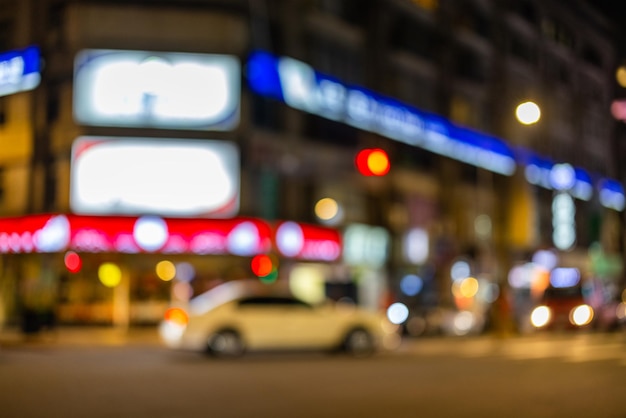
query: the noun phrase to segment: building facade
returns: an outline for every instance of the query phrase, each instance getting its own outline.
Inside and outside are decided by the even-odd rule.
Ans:
[[[528,262],[537,250],[552,249],[561,264],[578,268],[590,276],[589,249],[598,242],[605,254],[622,254],[624,197],[615,144],[616,123],[608,110],[614,94],[614,73],[618,60],[613,26],[586,2],[469,0],[275,0],[108,1],[4,0],[0,2],[0,52],[38,46],[42,58],[41,81],[34,89],[0,97],[0,213],[5,217],[43,213],[77,213],[73,198],[73,147],[79,137],[178,139],[187,141],[222,140],[236,145],[240,156],[238,216],[326,225],[343,233],[343,256],[332,269],[321,267],[325,281],[368,282],[359,298],[376,308],[398,299],[423,312],[446,306],[474,312],[477,326],[486,322],[487,307],[508,287],[509,271],[519,262]],[[234,56],[241,67],[238,119],[227,128],[212,126],[191,130],[179,124],[103,123],[81,120],[77,82],[80,53],[111,50]],[[363,176],[354,168],[355,155],[363,148],[382,148],[390,157],[391,169],[386,176]],[[455,295],[451,270],[460,260],[471,269],[465,276],[476,277],[486,292],[480,299]],[[515,119],[515,106],[529,100],[539,104],[542,114],[539,123],[525,127]],[[331,199],[340,210],[327,218],[314,208],[324,199]],[[158,80],[141,91],[159,96],[162,86]],[[112,207],[100,215],[119,215],[119,208]],[[406,290],[406,283],[419,283],[417,292]],[[137,156],[136,166],[150,164]]]

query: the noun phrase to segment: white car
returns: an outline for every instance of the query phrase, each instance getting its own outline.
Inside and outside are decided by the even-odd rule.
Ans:
[[[384,315],[364,310],[354,305],[328,301],[319,305],[312,305],[292,296],[282,284],[267,285],[259,281],[239,280],[222,284],[191,300],[187,306],[169,308],[159,327],[160,336],[166,345],[173,348],[208,352],[214,356],[237,357],[248,351],[284,349],[290,350],[301,349],[340,349],[356,356],[369,355],[382,348],[389,348],[399,341],[398,327],[390,323]]]

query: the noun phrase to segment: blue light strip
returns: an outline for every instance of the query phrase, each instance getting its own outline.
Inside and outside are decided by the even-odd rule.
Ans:
[[[623,211],[626,206],[626,197],[623,186],[618,182],[614,180],[606,178],[603,178],[598,182],[598,186],[600,203],[605,207],[619,211]]]
[[[285,57],[278,57],[265,52],[255,52],[249,58],[247,65],[247,76],[251,88],[255,93],[285,102],[288,106],[333,120],[339,121],[363,130],[380,134],[386,137],[501,174],[512,175],[516,167],[513,151],[504,142],[498,139],[454,124],[442,117],[423,111],[363,88],[346,85],[331,77],[319,73],[303,62]]]
[[[39,85],[41,79],[40,70],[40,50],[35,46],[31,46],[24,49],[8,51],[0,54],[0,96],[3,96],[34,89]]]
[[[550,173],[556,162],[521,147],[513,149],[501,139],[457,125],[438,115],[426,112],[364,88],[347,85],[332,77],[318,72],[306,63],[287,57],[279,57],[266,52],[258,51],[251,54],[247,63],[247,76],[250,87],[257,94],[279,100],[291,107],[329,119],[337,121],[451,158],[504,175],[513,175],[517,163],[524,167],[524,174],[529,183],[551,190]],[[601,204],[605,207],[621,211],[625,208],[626,197],[622,185],[614,180],[604,179],[597,185]],[[592,178],[583,168],[574,167],[575,181],[569,192],[575,198],[586,201],[592,198],[594,188]]]

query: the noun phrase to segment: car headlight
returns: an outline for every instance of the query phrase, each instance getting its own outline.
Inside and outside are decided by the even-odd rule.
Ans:
[[[530,318],[531,323],[534,327],[539,328],[546,326],[549,322],[551,318],[551,311],[549,307],[543,305],[535,308],[532,312]]]
[[[164,318],[159,327],[159,334],[164,342],[169,345],[176,345],[182,337],[187,326],[189,319],[187,314],[183,309],[177,308],[170,308],[165,313]]]
[[[583,326],[588,324],[592,321],[594,314],[593,309],[588,305],[585,304],[577,306],[570,311],[569,319],[571,324],[578,326]]]

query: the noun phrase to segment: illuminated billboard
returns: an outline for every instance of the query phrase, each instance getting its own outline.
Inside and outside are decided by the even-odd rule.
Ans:
[[[76,56],[74,72],[74,119],[82,125],[210,130],[230,130],[235,128],[239,121],[240,85],[240,64],[236,57],[224,55],[112,50],[83,50]]]
[[[86,137],[76,139],[72,148],[70,191],[70,207],[74,213],[87,214],[156,214],[166,216],[229,217],[237,214],[239,207],[239,152],[235,144],[225,141],[141,138]]]
[[[40,53],[38,47],[32,46],[24,49],[8,51],[0,54],[0,96],[10,95],[18,92],[31,90],[38,86],[41,80],[40,67]]]
[[[154,215],[136,217],[128,216],[96,216],[69,214],[43,214],[0,219],[0,254],[13,253],[50,253],[70,250],[85,253],[118,252],[128,254],[157,252],[165,254],[182,254],[215,255],[227,254],[245,256],[266,253],[271,250],[271,228],[264,221],[251,218],[210,219],[190,218],[162,218]]]

